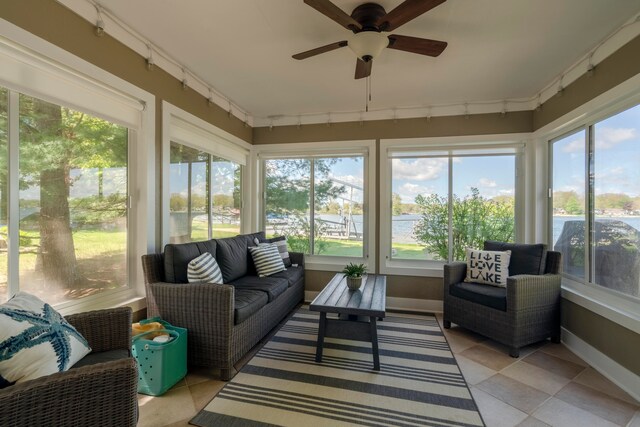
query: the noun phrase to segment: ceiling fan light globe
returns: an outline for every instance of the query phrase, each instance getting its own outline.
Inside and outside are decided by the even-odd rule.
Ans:
[[[364,58],[368,58],[370,60],[377,57],[389,43],[388,37],[381,33],[374,31],[363,31],[353,35],[348,42],[348,47],[355,53],[357,57],[366,61]]]

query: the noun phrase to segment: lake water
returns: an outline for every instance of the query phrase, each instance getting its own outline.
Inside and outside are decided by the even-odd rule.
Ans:
[[[399,243],[417,243],[413,236],[413,228],[415,223],[420,220],[421,215],[401,215],[392,217],[392,234],[394,242]],[[566,221],[577,220],[584,220],[584,217],[576,216],[555,216],[553,219],[553,230],[554,242],[559,236]],[[597,217],[598,220],[617,220],[628,224],[638,230],[640,230],[640,216],[630,216],[628,217]],[[334,215],[324,214],[322,215],[316,215],[316,218],[339,222],[341,218],[339,215]],[[359,233],[363,228],[363,219],[362,215],[354,215],[353,218]]]

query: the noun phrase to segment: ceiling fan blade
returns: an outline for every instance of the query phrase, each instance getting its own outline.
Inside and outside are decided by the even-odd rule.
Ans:
[[[447,46],[447,42],[440,41],[393,34],[389,36],[389,43],[388,48],[424,55],[435,57],[439,56]]]
[[[408,22],[428,11],[445,2],[447,0],[405,0],[405,1],[378,20],[381,31],[391,31]]]
[[[360,59],[357,59],[355,74],[355,79],[359,79],[368,77],[371,73],[372,67],[372,60],[370,60],[366,62]]]
[[[358,22],[337,6],[328,0],[304,0],[305,3],[344,27],[349,30],[361,30],[362,26]]]
[[[300,60],[304,59],[320,54],[334,50],[348,45],[348,41],[340,41],[327,45],[299,53],[292,56],[295,59]]]

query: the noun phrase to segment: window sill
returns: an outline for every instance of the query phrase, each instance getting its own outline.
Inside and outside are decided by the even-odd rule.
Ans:
[[[350,263],[354,263],[358,264],[362,263],[367,266],[368,271],[375,271],[375,263],[370,259],[362,257],[347,257],[325,256],[317,256],[305,255],[305,268],[309,270],[326,271],[333,271],[337,272],[342,271],[346,264]]]
[[[399,260],[386,260],[383,265],[380,266],[380,272],[383,274],[406,276],[430,277],[437,278],[442,278],[444,263],[436,261],[421,261]]]
[[[567,278],[562,278],[562,297],[587,309],[609,320],[635,332],[640,334],[640,303],[610,293],[600,289],[577,282]]]
[[[95,310],[107,309],[117,307],[123,307],[128,306],[135,312],[140,310],[146,308],[146,297],[141,295],[130,289],[101,296],[97,295],[89,300],[81,300],[70,303],[63,304],[60,308],[55,307],[63,316],[73,314]]]

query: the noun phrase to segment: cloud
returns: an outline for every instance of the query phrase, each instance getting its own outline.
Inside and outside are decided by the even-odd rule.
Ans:
[[[615,128],[603,127],[601,128],[596,126],[595,139],[596,148],[605,149],[612,148],[620,143],[636,138],[637,134],[637,130],[634,128]]]
[[[424,186],[411,183],[405,183],[399,187],[394,192],[399,194],[403,203],[414,203],[416,196],[421,194],[426,196],[431,194],[435,191],[434,188]]]
[[[429,181],[438,179],[445,170],[448,163],[448,159],[438,158],[423,158],[414,160],[402,159],[392,159],[393,177],[395,179],[402,179],[422,181]]]
[[[576,139],[571,141],[565,145],[562,149],[563,152],[570,153],[584,152],[585,148],[585,140],[583,139]]]
[[[497,187],[497,184],[495,180],[491,180],[487,178],[480,178],[478,181],[478,186],[482,188],[493,188]]]

